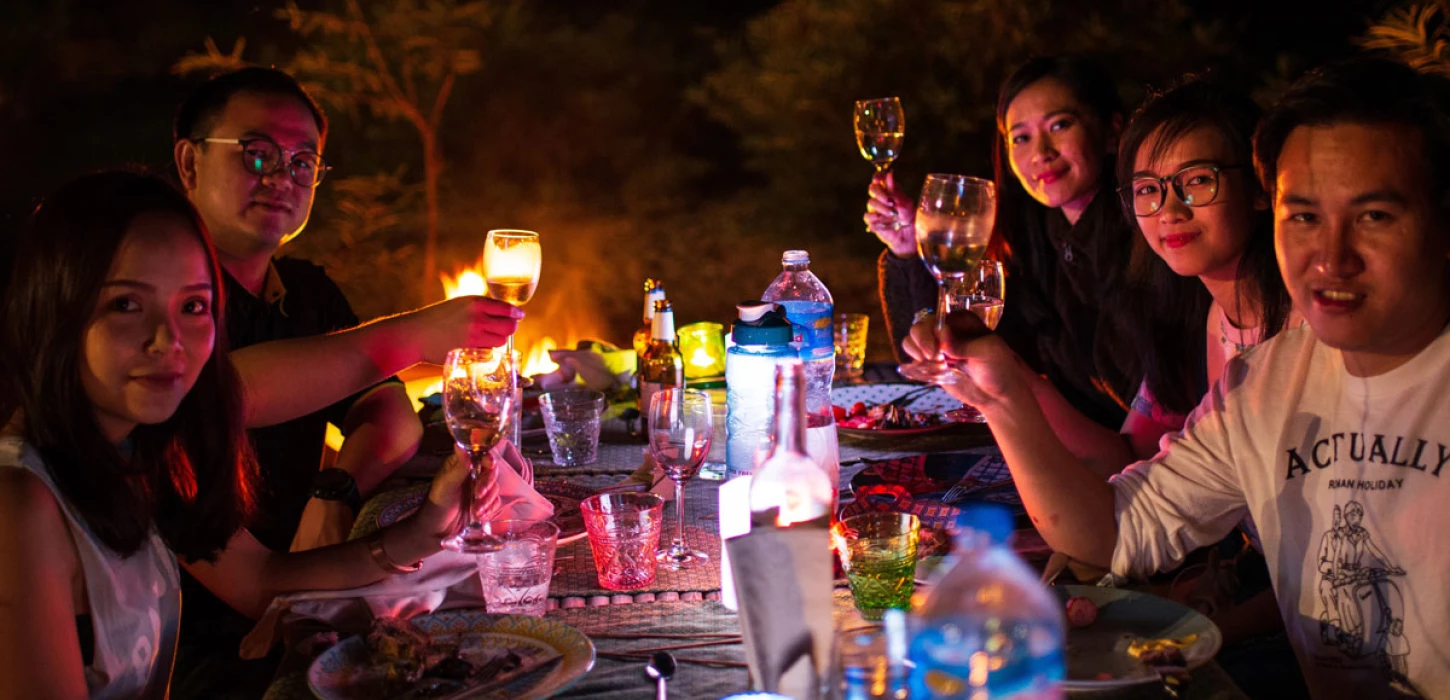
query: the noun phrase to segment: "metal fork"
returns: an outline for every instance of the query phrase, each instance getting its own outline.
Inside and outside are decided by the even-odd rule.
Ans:
[[[941,500],[943,504],[954,504],[968,496],[977,493],[990,490],[1010,484],[1014,481],[1010,476],[997,481],[984,483],[977,482],[968,476],[964,476],[944,494]]]
[[[927,385],[913,389],[888,402],[887,405],[892,405],[905,408],[907,402],[936,388],[936,385]]]

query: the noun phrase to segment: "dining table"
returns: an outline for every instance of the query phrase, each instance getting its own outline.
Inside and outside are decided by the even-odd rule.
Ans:
[[[590,638],[597,653],[591,669],[556,697],[646,697],[655,690],[655,681],[646,675],[645,664],[652,650],[672,646],[679,666],[668,686],[671,698],[720,698],[750,688],[745,651],[738,639],[708,636],[741,633],[738,615],[721,603],[719,513],[718,494],[722,481],[698,477],[685,484],[686,544],[709,555],[697,568],[673,571],[660,567],[654,584],[626,593],[601,588],[586,536],[558,545],[545,618],[567,624]],[[523,453],[532,460],[535,480],[582,494],[613,486],[634,475],[644,461],[645,441],[632,434],[624,420],[605,421],[596,462],[579,466],[562,466],[551,461],[546,442],[524,438]],[[917,455],[996,450],[983,425],[976,431],[944,431],[889,440],[856,441],[842,437],[840,448],[842,498],[849,500],[851,479],[872,463]],[[284,647],[281,664],[265,696],[269,700],[296,700],[315,697],[308,684],[308,667],[338,633],[320,621],[304,620],[288,623],[281,636]],[[1215,661],[1195,668],[1179,696],[1192,699],[1235,700],[1246,697]],[[845,579],[836,581],[834,611],[838,631],[868,625],[854,607]],[[392,493],[409,487],[416,491],[427,473],[441,464],[441,454],[422,452],[399,473],[414,476],[391,484]],[[1164,698],[1162,685],[1145,684],[1126,688],[1093,692],[1082,696],[1110,699]],[[899,381],[888,366],[867,364],[865,383]],[[666,538],[673,532],[673,502],[667,508]],[[387,500],[390,490],[386,489],[374,498]]]

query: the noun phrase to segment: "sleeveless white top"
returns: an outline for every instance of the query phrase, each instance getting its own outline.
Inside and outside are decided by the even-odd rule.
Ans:
[[[177,563],[154,529],[138,551],[124,559],[92,535],[81,518],[55,486],[38,453],[18,437],[0,438],[0,468],[24,468],[39,477],[49,488],[64,513],[83,570],[94,638],[94,657],[85,672],[90,698],[166,698],[175,653],[180,611],[180,590]]]

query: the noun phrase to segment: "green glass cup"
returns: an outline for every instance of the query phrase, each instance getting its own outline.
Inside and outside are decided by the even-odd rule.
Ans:
[[[880,620],[885,610],[892,608],[909,610],[914,587],[919,523],[917,516],[910,514],[881,512],[861,514],[844,519],[833,526],[832,535],[852,592],[856,608],[866,620]]]

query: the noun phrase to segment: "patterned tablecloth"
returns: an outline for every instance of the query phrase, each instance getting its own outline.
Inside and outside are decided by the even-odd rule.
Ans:
[[[666,634],[739,633],[738,617],[719,604],[718,482],[695,479],[686,487],[686,541],[711,557],[698,569],[676,572],[660,570],[655,585],[623,594],[600,588],[586,537],[559,547],[555,575],[551,583],[549,617],[571,625],[594,638],[599,657],[593,670],[560,697],[647,697],[654,685],[645,675],[643,660],[613,656],[618,653],[687,642],[654,638],[624,639],[620,637]],[[524,439],[524,454],[534,461],[536,479],[563,480],[594,490],[618,483],[642,465],[644,442],[629,438],[622,421],[607,427],[596,463],[570,468],[553,464],[543,441]],[[847,487],[851,478],[867,465],[861,462],[981,446],[983,436],[957,432],[914,436],[897,440],[841,441],[841,487]],[[716,698],[745,689],[749,680],[745,668],[682,663],[669,689],[673,698]],[[312,697],[305,680],[306,669],[319,650],[308,653],[291,647],[266,698],[270,700],[291,700]],[[1222,700],[1245,698],[1216,663],[1196,670],[1183,697]],[[744,649],[737,643],[677,651],[676,656],[744,663]],[[837,628],[846,629],[864,624],[855,611],[847,590],[836,590]],[[436,470],[444,456],[427,452],[415,458],[404,472],[423,477]],[[1090,696],[1105,698],[1160,698],[1161,689],[1142,685],[1137,689]],[[664,542],[674,533],[674,503],[666,503]],[[312,630],[295,630],[288,637],[299,640]]]

